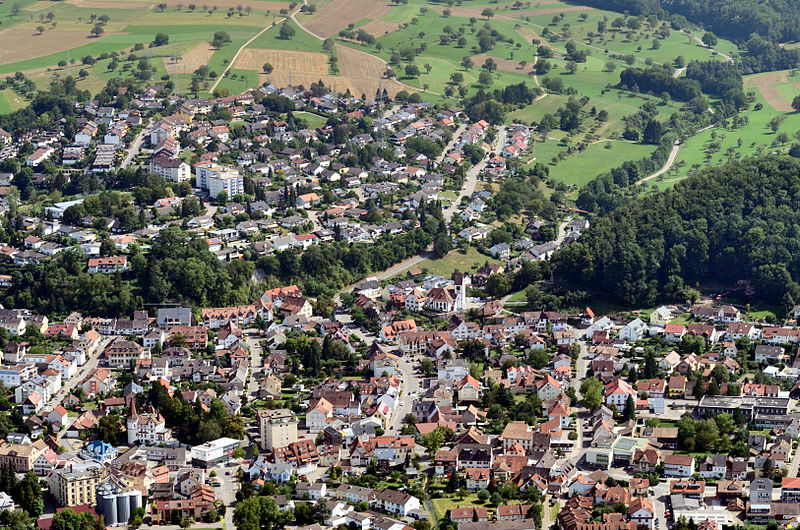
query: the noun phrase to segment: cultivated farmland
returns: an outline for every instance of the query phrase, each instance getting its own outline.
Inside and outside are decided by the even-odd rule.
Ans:
[[[328,56],[320,53],[277,50],[268,50],[253,48],[246,48],[240,55],[233,66],[240,69],[260,71],[265,63],[270,63],[275,68],[270,78],[276,78],[290,72],[297,74],[309,74],[317,76],[328,74]]]
[[[354,24],[366,18],[373,19],[379,19],[389,13],[392,5],[381,0],[334,0],[322,8],[321,8],[315,16],[309,20],[305,26],[310,32],[323,38],[331,37],[350,24]]]

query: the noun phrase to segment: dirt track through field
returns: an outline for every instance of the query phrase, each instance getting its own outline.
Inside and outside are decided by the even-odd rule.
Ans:
[[[790,102],[786,101],[775,86],[775,84],[787,82],[787,76],[786,72],[770,72],[745,78],[744,83],[744,88],[756,88],[772,108],[778,111],[784,112],[793,110],[791,106]]]
[[[390,12],[392,5],[382,0],[334,0],[321,8],[314,17],[304,24],[309,31],[324,38],[330,37],[336,34],[341,30],[347,28],[349,24],[354,24],[366,18],[376,21]]]

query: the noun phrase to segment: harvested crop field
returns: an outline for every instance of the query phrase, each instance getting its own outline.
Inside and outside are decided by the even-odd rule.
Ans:
[[[277,86],[289,86],[289,72],[291,68],[291,85],[308,87],[313,83],[321,80],[326,85],[340,92],[344,92],[349,89],[351,93],[357,96],[364,94],[372,96],[378,88],[387,90],[392,96],[401,90],[413,90],[393,80],[381,79],[386,65],[378,58],[341,45],[337,45],[337,55],[340,74],[335,76],[329,74],[327,61],[328,57],[324,54],[307,52],[294,52],[278,50],[245,49],[235,63],[235,68],[259,72],[260,82],[268,81]],[[262,67],[265,62],[269,62],[275,67],[271,74],[263,74]]]
[[[533,61],[527,61],[524,67],[521,65],[520,61],[509,59],[503,59],[495,57],[491,57],[485,54],[479,54],[472,57],[473,63],[478,67],[482,66],[487,59],[490,58],[497,64],[497,68],[503,71],[528,74],[533,72]]]
[[[586,6],[564,6],[562,7],[558,7],[527,11],[522,11],[514,13],[514,17],[522,17],[542,15],[557,14],[567,12],[595,10],[594,8]]]
[[[323,38],[327,38],[346,28],[350,23],[354,24],[366,18],[377,22],[391,11],[392,4],[381,0],[334,0],[322,8],[303,26],[311,32]]]
[[[207,65],[215,50],[210,43],[205,42],[198,45],[180,56],[180,60],[174,62],[168,57],[164,57],[163,60],[166,70],[170,75],[193,72],[202,65]]]
[[[155,5],[155,3],[145,2],[130,2],[110,0],[67,0],[67,3],[83,8],[92,9],[143,9]]]
[[[749,76],[744,79],[744,88],[757,88],[766,101],[773,109],[783,112],[793,110],[790,103],[781,94],[775,85],[779,83],[783,83],[787,82],[787,75],[785,71],[778,71],[753,76]]]
[[[0,31],[0,41],[3,45],[0,49],[0,64],[6,64],[35,58],[55,53],[93,42],[97,40],[86,31],[57,30],[57,29],[48,30],[39,36],[37,31],[30,28],[14,27]]]
[[[266,1],[256,0],[214,0],[206,4],[210,6],[216,6],[220,8],[226,8],[242,6],[244,8],[251,7],[255,12],[262,13],[266,11],[274,12],[278,12],[283,9],[288,11],[289,7],[289,2]],[[181,4],[185,10],[189,3],[185,0],[160,0],[166,3],[171,9]]]
[[[280,50],[269,50],[253,48],[245,48],[235,61],[234,68],[261,72],[265,63],[271,63],[274,69],[271,78],[288,73],[296,74],[327,75],[329,72],[327,55],[321,53]]]
[[[380,37],[388,33],[390,33],[398,29],[400,25],[400,23],[381,20],[373,20],[359,28],[376,37]]]

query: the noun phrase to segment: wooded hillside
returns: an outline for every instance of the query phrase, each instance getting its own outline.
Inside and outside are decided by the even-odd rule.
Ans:
[[[791,307],[800,296],[800,161],[786,156],[771,156],[749,160],[704,171],[678,184],[674,188],[643,200],[631,201],[611,212],[596,219],[582,240],[557,253],[553,258],[554,271],[560,279],[574,287],[597,291],[603,296],[620,303],[652,305],[658,299],[684,300],[688,289],[699,283],[722,284],[737,288],[748,296]]]

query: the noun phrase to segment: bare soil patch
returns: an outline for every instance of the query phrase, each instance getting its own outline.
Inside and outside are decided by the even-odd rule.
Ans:
[[[744,81],[744,88],[756,88],[762,95],[766,101],[773,109],[783,112],[793,110],[791,106],[790,102],[786,101],[774,85],[778,83],[787,82],[787,72],[769,72],[761,75],[747,77]]]
[[[477,67],[481,67],[489,57],[497,64],[497,68],[504,71],[511,72],[529,74],[533,72],[534,62],[526,62],[524,68],[520,63],[520,61],[509,59],[503,59],[489,56],[485,54],[479,54],[472,57],[473,62]]]
[[[0,64],[4,64],[31,59],[70,49],[91,42],[96,39],[87,32],[55,29],[45,31],[41,36],[35,29],[21,27],[14,27],[0,31]]]
[[[304,24],[309,31],[324,38],[331,37],[350,24],[354,24],[366,18],[370,18],[377,22],[391,11],[391,4],[381,0],[334,0],[321,8],[314,17]]]
[[[234,68],[249,70],[261,72],[264,63],[271,63],[274,69],[272,75],[288,74],[290,70],[293,74],[327,75],[329,71],[328,64],[328,56],[322,53],[279,50],[273,50],[253,48],[245,48],[234,63]]]
[[[384,35],[392,32],[398,29],[400,25],[400,23],[381,20],[372,20],[360,28],[359,28],[376,37],[380,37]]]
[[[216,6],[219,8],[225,8],[242,6],[245,10],[249,6],[254,11],[261,13],[268,11],[276,13],[283,9],[288,11],[290,2],[251,0],[214,0],[199,2],[196,0],[161,0],[157,3],[165,2],[171,9],[181,4],[185,10],[190,3],[194,3],[200,11],[203,5],[211,7]]]
[[[207,65],[215,50],[210,43],[205,42],[200,44],[183,54],[178,60],[173,62],[170,57],[164,57],[163,60],[167,73],[171,75],[182,73],[188,73],[193,72],[202,65]]]

